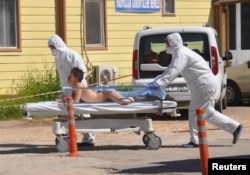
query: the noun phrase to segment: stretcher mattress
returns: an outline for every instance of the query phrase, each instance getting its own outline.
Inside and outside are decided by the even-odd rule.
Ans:
[[[152,101],[136,101],[127,105],[122,105],[115,102],[93,103],[81,103],[73,104],[74,112],[75,115],[82,114],[111,114],[134,113],[158,113],[159,111],[163,113],[170,113],[175,112],[176,107],[177,103],[173,101],[167,101],[156,100]],[[38,116],[59,115],[68,115],[66,103],[60,103],[53,101],[46,101],[48,102],[28,103],[24,106],[25,111],[26,111],[28,116]]]

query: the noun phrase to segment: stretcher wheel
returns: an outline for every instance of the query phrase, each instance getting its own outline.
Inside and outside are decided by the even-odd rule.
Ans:
[[[154,134],[150,136],[148,135],[144,135],[143,139],[143,143],[145,140],[145,143],[144,143],[147,147],[148,149],[152,150],[156,150],[160,148],[162,144],[162,141],[160,137]]]
[[[65,137],[59,137],[61,138],[57,138],[55,139],[56,147],[57,151],[60,152],[64,153],[69,151],[69,138]]]
[[[146,134],[144,134],[142,139],[144,144],[147,146],[147,145],[149,141],[149,136]]]

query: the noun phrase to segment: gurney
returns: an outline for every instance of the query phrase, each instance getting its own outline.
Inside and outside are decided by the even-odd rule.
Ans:
[[[92,132],[96,133],[101,132],[118,132],[131,131],[138,134],[142,131],[144,134],[142,140],[145,145],[148,149],[155,150],[160,148],[162,143],[161,138],[155,134],[151,118],[146,116],[142,117],[137,117],[133,115],[134,117],[123,117],[121,118],[119,114],[130,114],[129,116],[132,114],[157,114],[159,115],[165,113],[176,116],[176,110],[177,104],[175,101],[161,100],[154,97],[151,98],[147,97],[144,98],[135,98],[135,102],[131,103],[127,105],[122,105],[118,103],[114,102],[92,103],[81,103],[73,104],[75,118],[76,132],[79,133],[87,133]],[[49,102],[28,103],[23,107],[27,113],[27,117],[38,116],[52,116],[50,115],[67,116],[68,114],[67,107],[65,103],[60,103],[53,101],[47,101]],[[60,152],[67,152],[69,149],[68,126],[68,120],[63,120],[55,119],[53,122],[53,133],[57,136],[55,141],[57,150]],[[90,118],[86,118],[80,117],[84,114],[91,114],[95,116]],[[102,117],[109,114],[109,118]]]

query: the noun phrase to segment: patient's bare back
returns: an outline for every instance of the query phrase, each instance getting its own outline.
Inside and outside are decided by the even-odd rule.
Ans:
[[[82,101],[87,102],[101,102],[112,101],[119,102],[123,104],[127,104],[132,102],[131,99],[127,99],[122,96],[117,92],[115,91],[111,91],[97,92],[90,88],[87,88],[87,85],[80,83],[78,83],[77,86],[78,89],[75,92],[75,99],[78,99]],[[80,99],[78,98],[80,97]]]
[[[81,100],[83,100],[85,102],[103,102],[105,101],[104,96],[102,92],[98,92],[98,93],[92,89],[83,89],[82,92]]]

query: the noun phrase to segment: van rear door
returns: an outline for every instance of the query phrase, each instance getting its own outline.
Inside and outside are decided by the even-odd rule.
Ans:
[[[133,83],[139,85],[144,85],[159,75],[163,73],[163,72],[168,66],[171,62],[171,55],[165,53],[166,48],[166,44],[164,39],[169,33],[163,33],[153,34],[149,33],[148,35],[144,35],[140,37],[139,43],[139,47],[136,53],[137,58],[133,60]],[[206,33],[198,32],[182,32],[181,35],[183,40],[183,44],[199,54],[207,61],[211,68],[211,61],[209,44],[208,37]],[[178,102],[179,105],[181,101],[190,101],[190,93],[185,81],[180,75],[166,88],[167,93],[175,98]]]

